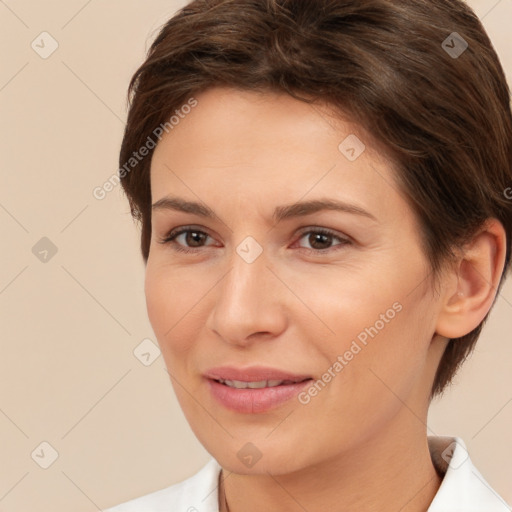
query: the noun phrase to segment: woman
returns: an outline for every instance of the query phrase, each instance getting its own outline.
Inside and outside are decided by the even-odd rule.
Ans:
[[[502,68],[478,17],[460,0],[315,0],[301,2],[289,0],[195,0],[183,8],[162,29],[130,85],[131,104],[120,156],[120,177],[133,214],[142,226],[141,248],[146,268],[145,291],[149,316],[177,396],[191,428],[213,458],[200,472],[186,481],[108,509],[112,511],[371,511],[390,512],[511,511],[472,464],[462,439],[428,436],[426,422],[430,400],[442,392],[473,348],[510,266],[512,206],[506,192],[512,182],[512,119],[509,93]]]

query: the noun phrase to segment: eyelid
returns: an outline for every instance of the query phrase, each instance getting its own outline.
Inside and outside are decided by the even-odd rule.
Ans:
[[[195,232],[204,234],[211,238],[214,238],[203,228],[199,228],[195,226],[191,225],[186,225],[174,228],[166,232],[162,237],[158,237],[158,242],[164,244],[170,244],[174,242],[177,237],[184,233],[191,232]],[[201,249],[201,247],[197,248],[187,248],[192,250],[196,249]]]
[[[332,229],[319,226],[307,226],[309,227],[299,229],[299,239],[306,234],[313,232],[316,233],[321,233],[334,237],[332,238],[337,238],[342,241],[353,242],[353,239],[349,236],[345,234],[340,233]]]
[[[339,234],[335,231],[331,229],[318,226],[310,226],[302,229],[300,232],[296,244],[306,235],[311,233],[327,235],[328,236],[338,240],[340,242],[324,249],[317,249],[298,246],[300,249],[308,254],[316,255],[320,256],[333,253],[341,248],[345,246],[354,244],[352,238],[346,235]]]

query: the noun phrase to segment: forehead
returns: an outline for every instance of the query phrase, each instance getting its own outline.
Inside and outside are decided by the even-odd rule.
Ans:
[[[174,123],[164,135],[163,139],[169,139],[168,135],[172,134],[176,144],[191,141],[206,148],[223,149],[215,146],[218,141],[230,142],[230,146],[243,145],[246,149],[261,142],[275,146],[282,145],[289,148],[295,144],[298,148],[303,147],[304,138],[332,137],[335,143],[343,134],[357,134],[360,139],[369,139],[370,135],[363,132],[362,128],[355,123],[351,122],[345,113],[337,112],[326,104],[311,104],[296,99],[287,94],[273,91],[250,91],[224,87],[213,87],[196,96],[197,105],[178,118],[174,116]]]
[[[326,105],[312,105],[283,93],[243,91],[225,87],[211,88],[196,97],[197,105],[179,120],[168,133],[164,134],[153,155],[151,169],[151,184],[153,199],[158,199],[171,189],[191,197],[191,191],[226,200],[223,190],[236,191],[240,198],[254,198],[255,194],[264,192],[266,199],[281,203],[284,193],[292,201],[308,195],[336,192],[377,204],[385,196],[388,202],[394,198],[400,199],[390,162],[361,127],[336,113]]]

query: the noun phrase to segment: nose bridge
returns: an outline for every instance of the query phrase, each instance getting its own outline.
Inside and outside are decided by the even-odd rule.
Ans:
[[[258,306],[265,303],[264,299],[268,290],[268,278],[269,270],[267,269],[268,259],[262,250],[259,255],[255,256],[254,248],[245,242],[242,242],[236,249],[233,254],[230,262],[231,266],[231,270],[226,277],[226,281],[221,289],[218,305],[236,312],[237,308],[248,319],[257,312]]]
[[[267,267],[270,263],[266,253],[259,243],[249,237],[241,242],[233,251],[230,261],[230,269],[221,282],[216,295],[215,302],[209,321],[210,328],[216,331],[225,340],[238,343],[242,342],[253,333],[272,332],[279,329],[281,322],[278,304],[280,293],[278,289],[281,284]]]

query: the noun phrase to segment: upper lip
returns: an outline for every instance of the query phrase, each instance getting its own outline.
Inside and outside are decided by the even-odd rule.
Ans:
[[[242,367],[226,366],[217,367],[211,368],[204,373],[205,377],[215,380],[233,380],[245,382],[255,382],[273,380],[278,380],[299,382],[311,378],[311,375],[301,374],[296,374],[283,370],[269,367],[259,366]]]

